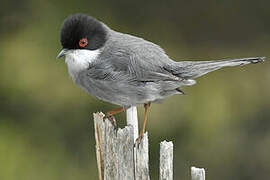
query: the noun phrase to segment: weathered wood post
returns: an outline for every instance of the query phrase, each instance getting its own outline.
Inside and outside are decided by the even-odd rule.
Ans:
[[[169,142],[164,141],[160,143],[160,174],[159,179],[162,180],[173,180],[173,143],[171,141]]]
[[[204,168],[201,168],[191,167],[191,180],[205,180],[205,172]]]
[[[128,126],[132,126],[133,128],[134,140],[134,144],[135,142],[138,137],[138,121],[137,108],[136,106],[132,106],[126,110],[126,118],[127,124]]]
[[[104,120],[104,113],[95,113],[94,116],[95,136],[96,142],[96,154],[99,178],[99,180],[150,180],[149,171],[149,157],[148,140],[148,136],[147,131],[144,136],[140,142],[136,142],[138,135],[138,130],[134,132],[134,126],[136,129],[136,123],[132,122],[128,122],[128,125],[122,129],[116,127],[107,119]],[[159,180],[173,180],[173,143],[164,141],[160,145],[160,171]],[[192,167],[191,170],[191,176],[192,180],[205,180],[205,174],[203,169]],[[137,109],[130,109],[129,113],[137,116]],[[132,119],[132,116],[128,117]],[[179,177],[175,178],[179,180]],[[138,122],[137,125],[138,128]]]

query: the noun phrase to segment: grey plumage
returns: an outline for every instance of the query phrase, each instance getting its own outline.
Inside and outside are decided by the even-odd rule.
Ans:
[[[92,95],[105,101],[125,107],[133,106],[144,103],[156,101],[175,94],[183,94],[183,92],[179,87],[196,84],[194,79],[207,73],[224,67],[231,66],[245,65],[251,63],[255,63],[263,61],[264,57],[245,58],[228,60],[206,61],[185,61],[175,62],[168,57],[162,48],[153,43],[137,37],[112,30],[100,21],[106,33],[106,41],[103,46],[98,49],[100,53],[98,55],[94,60],[90,60],[87,67],[73,73],[73,80],[86,91]],[[65,29],[65,25],[63,25],[63,29]]]
[[[156,101],[175,94],[181,94],[180,86],[183,86],[196,84],[194,78],[198,77],[212,71],[228,66],[234,66],[256,62],[264,60],[261,58],[252,58],[218,61],[186,61],[176,62],[170,59],[163,50],[157,45],[143,39],[111,30],[107,27],[109,37],[99,56],[99,59],[86,70],[81,72],[77,81],[82,87],[91,94],[103,100],[126,107]]]
[[[184,61],[178,62],[177,61],[176,66],[172,67],[173,68],[173,72],[172,73],[178,76],[180,76],[184,78],[196,78],[201,76],[209,72],[217,70],[224,67],[244,65],[248,64],[253,63],[253,64],[261,62],[264,60],[264,57],[250,57],[250,58],[230,59],[219,60],[205,61]]]

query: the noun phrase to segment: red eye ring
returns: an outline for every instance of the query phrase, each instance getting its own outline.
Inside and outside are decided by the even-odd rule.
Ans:
[[[87,46],[88,42],[87,38],[82,38],[79,42],[79,46],[82,47],[83,47]]]

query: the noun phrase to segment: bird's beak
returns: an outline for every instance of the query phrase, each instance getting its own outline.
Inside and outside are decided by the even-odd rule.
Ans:
[[[66,55],[68,51],[68,49],[62,49],[59,54],[58,54],[56,58],[58,59],[61,58],[61,57]]]

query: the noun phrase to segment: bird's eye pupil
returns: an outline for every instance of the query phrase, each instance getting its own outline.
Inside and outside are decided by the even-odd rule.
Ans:
[[[79,42],[79,46],[81,47],[85,47],[88,43],[88,42],[87,38],[82,38]]]

